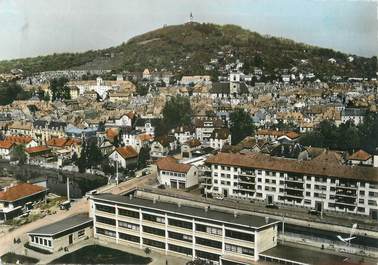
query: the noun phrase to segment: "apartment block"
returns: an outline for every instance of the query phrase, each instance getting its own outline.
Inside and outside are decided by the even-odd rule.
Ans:
[[[351,166],[336,164],[330,161],[317,159],[302,161],[292,159],[280,158],[258,153],[254,154],[241,154],[219,153],[216,155],[208,158],[202,170],[200,181],[205,193],[218,194],[233,198],[251,200],[260,200],[270,204],[274,203],[306,207],[320,211],[335,211],[369,216],[374,219],[378,219],[378,169],[373,167]]]
[[[94,237],[103,240],[125,245],[131,244],[144,248],[150,248],[167,254],[172,253],[189,257],[193,259],[199,258],[206,260],[212,264],[248,264],[259,259],[259,254],[277,245],[278,227],[279,221],[258,216],[228,212],[223,212],[209,206],[194,207],[193,202],[186,204],[177,203],[154,199],[148,199],[139,197],[103,194],[93,196],[91,200],[91,212],[94,222]]]

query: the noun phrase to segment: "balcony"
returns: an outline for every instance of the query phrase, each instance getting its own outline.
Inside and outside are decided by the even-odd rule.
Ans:
[[[284,180],[287,182],[301,183],[304,183],[303,179],[297,178],[289,178],[291,177],[287,178]]]

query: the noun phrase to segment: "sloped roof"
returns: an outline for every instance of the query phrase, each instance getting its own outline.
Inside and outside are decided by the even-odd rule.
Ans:
[[[0,141],[0,149],[8,149],[13,148],[11,147],[15,144],[14,143],[4,140],[5,141]]]
[[[371,155],[365,151],[361,149],[359,150],[348,157],[348,160],[352,160],[365,161],[371,158]]]
[[[190,170],[191,166],[187,164],[182,164],[178,163],[176,159],[172,157],[164,157],[155,162],[159,170],[163,170],[175,172],[186,173]]]
[[[124,159],[128,159],[138,157],[138,154],[136,150],[131,146],[127,146],[123,147],[119,147],[114,150],[119,153]]]
[[[59,147],[61,148],[73,145],[79,145],[80,143],[81,142],[75,139],[69,138],[58,138],[54,137],[56,138],[51,138],[47,143],[48,146]]]
[[[201,146],[201,142],[197,139],[192,139],[184,143],[187,145],[191,147],[191,148]]]
[[[0,201],[15,201],[24,197],[26,197],[46,190],[44,188],[40,186],[27,183],[21,183],[9,188],[5,191],[0,192]]]
[[[312,159],[312,161],[324,163],[329,163],[342,165],[342,156],[338,153],[334,151],[326,150],[324,150],[321,154]]]
[[[29,154],[32,154],[41,152],[50,151],[51,149],[47,146],[36,146],[34,147],[26,148],[25,151],[26,152]]]
[[[14,136],[7,136],[5,140],[13,143],[20,144],[26,144],[32,141],[33,139],[32,137],[28,136],[22,136],[16,135]]]
[[[305,161],[300,161],[291,159],[272,157],[268,155],[256,153],[254,154],[244,154],[218,153],[217,155],[210,157],[206,160],[207,163],[214,164],[237,166],[251,168],[270,170],[282,172],[286,172],[299,173],[311,176],[325,176],[367,181],[378,182],[378,168],[368,167],[352,167],[344,165],[340,165],[335,163],[326,163],[322,161],[313,160]]]

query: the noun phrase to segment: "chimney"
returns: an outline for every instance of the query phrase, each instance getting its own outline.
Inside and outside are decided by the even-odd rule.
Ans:
[[[204,208],[205,212],[208,212],[209,206],[205,206]]]
[[[269,222],[269,217],[265,217],[265,221],[267,225]]]
[[[181,206],[181,202],[178,202],[177,205],[179,209]]]
[[[234,210],[234,218],[236,219],[238,217],[237,210]]]
[[[155,198],[153,198],[153,204],[156,204],[157,199]]]
[[[129,199],[132,200],[133,198],[133,194],[129,194]]]

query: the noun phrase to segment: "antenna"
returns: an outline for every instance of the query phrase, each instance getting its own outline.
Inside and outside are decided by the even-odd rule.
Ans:
[[[192,12],[190,14],[190,18],[189,22],[192,23],[194,19]]]

